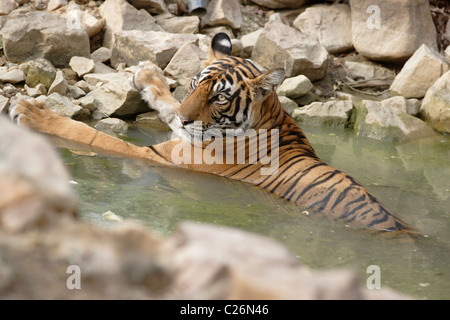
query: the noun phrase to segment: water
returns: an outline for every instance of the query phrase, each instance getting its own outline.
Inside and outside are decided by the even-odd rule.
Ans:
[[[64,148],[60,149],[76,183],[74,187],[79,199],[81,219],[106,228],[117,222],[108,221],[101,215],[109,210],[123,218],[134,219],[154,230],[168,235],[181,221],[188,220],[234,227],[264,235],[282,243],[296,255],[301,263],[315,269],[350,267],[359,273],[363,284],[368,277],[367,266],[378,265],[381,271],[381,286],[392,288],[420,299],[450,299],[450,293],[450,151],[450,137],[441,135],[402,144],[387,143],[354,136],[350,130],[335,130],[319,128],[303,128],[319,156],[328,163],[350,174],[368,188],[387,208],[422,232],[425,236],[413,241],[385,238],[350,228],[337,222],[331,222],[312,212],[307,212],[256,187],[224,178],[172,168],[151,167],[138,161],[111,157],[78,155]],[[129,132],[128,139],[139,145],[147,145],[163,141],[170,137],[170,133],[142,127]]]

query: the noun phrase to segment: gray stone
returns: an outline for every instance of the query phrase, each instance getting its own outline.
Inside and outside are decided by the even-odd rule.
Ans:
[[[111,49],[105,47],[101,47],[92,52],[91,55],[91,59],[95,61],[95,62],[99,62],[103,63],[109,60],[110,60],[112,52]]]
[[[252,55],[252,59],[260,63],[267,69],[284,68],[287,77],[291,77],[302,74],[309,78],[312,81],[318,80],[324,77],[325,71],[327,64],[328,53],[324,47],[311,37],[277,21],[270,21],[265,26],[254,47]]]
[[[129,0],[129,3],[135,7],[139,9],[145,9],[149,11],[150,13],[155,14],[162,14],[167,11],[167,7],[164,1],[165,0]]]
[[[0,2],[0,16],[3,15],[7,15],[12,11],[18,7],[18,3],[14,0],[3,0],[1,1]]]
[[[0,95],[0,114],[6,111],[9,103],[9,98],[6,97],[2,95]]]
[[[66,95],[67,91],[67,87],[68,85],[63,72],[59,69],[56,73],[55,79],[54,80],[48,91],[49,95],[55,92],[60,94],[61,95]]]
[[[116,118],[106,118],[104,119],[100,119],[95,126],[96,129],[103,131],[111,131],[117,133],[124,134],[128,131],[129,127],[129,125],[124,121],[120,119]]]
[[[242,36],[241,39],[242,47],[244,55],[244,57],[249,57],[252,55],[253,49],[263,29],[259,29],[255,31]]]
[[[291,114],[296,121],[310,125],[317,126],[325,126],[333,128],[337,128],[339,127],[344,128],[348,123],[353,107],[350,100],[331,100],[324,103],[320,102],[314,102],[306,106],[294,109]]]
[[[420,113],[421,117],[433,128],[438,131],[449,134],[450,132],[450,71],[448,71],[438,79],[428,90],[422,102]]]
[[[25,84],[24,88],[25,88],[26,91],[28,96],[33,97],[33,98],[38,96],[47,94],[47,90],[43,84],[39,83],[34,87],[30,87]]]
[[[354,79],[362,80],[379,79],[391,79],[393,80],[395,76],[395,72],[393,70],[371,62],[346,61],[345,60],[344,64],[350,74],[348,76]]]
[[[86,83],[92,86],[97,86],[101,85],[106,84],[112,81],[126,81],[128,77],[129,76],[125,73],[121,72],[116,72],[112,73],[107,73],[103,74],[97,73],[86,74],[83,78]]]
[[[433,135],[434,131],[423,121],[415,117],[403,112],[400,108],[394,106],[388,105],[383,106],[381,102],[369,100],[363,100],[356,109],[356,113],[354,127],[354,131],[357,135],[372,138],[378,140],[398,142],[420,138]]]
[[[148,105],[141,99],[140,94],[135,87],[131,84],[129,80],[123,81],[112,81],[99,87],[96,89],[88,93],[83,99],[88,99],[89,97],[93,97],[95,102],[96,108],[95,114],[96,118],[101,118],[113,116],[122,117],[130,116],[150,110],[149,109]]]
[[[291,114],[294,109],[298,107],[298,104],[293,100],[292,100],[285,96],[279,96],[278,98],[283,107],[288,113],[289,114]]]
[[[95,61],[94,63],[95,67],[93,73],[100,74],[104,74],[115,73],[116,71],[116,70],[110,67],[103,63]]]
[[[86,81],[82,80],[79,81],[74,84],[74,85],[81,89],[86,93],[87,93],[91,90],[89,90],[89,85]]]
[[[8,67],[0,67],[0,82],[19,83],[25,81],[26,77],[24,72],[21,70],[16,68],[8,70]]]
[[[163,31],[155,22],[155,20],[151,15],[151,14],[144,9],[138,10],[134,7],[124,0],[106,0],[99,8],[100,15],[101,15],[105,22],[106,28],[104,38],[103,47],[112,48],[114,41],[114,33],[123,30],[131,30],[154,31]]]
[[[86,32],[82,29],[75,28],[70,26],[65,19],[49,13],[37,11],[24,12],[19,10],[8,15],[5,23],[0,31],[5,55],[8,61],[19,63],[30,59],[45,58],[52,62],[55,66],[60,67],[67,66],[71,57],[75,55],[87,57],[90,55],[89,44],[89,38]]]
[[[450,63],[450,44],[445,50],[445,56],[447,63]]]
[[[355,48],[359,53],[373,60],[386,61],[406,61],[423,43],[433,49],[437,50],[437,35],[436,28],[433,21],[428,0],[416,0],[406,1],[402,0],[392,1],[380,1],[375,4],[372,0],[350,0],[352,23],[352,41]]]
[[[335,4],[333,5],[317,5],[309,7],[296,18],[293,23],[293,27],[306,34],[310,35],[315,39],[331,53],[343,52],[352,49],[351,16],[350,9],[347,4]]]
[[[200,21],[199,17],[195,16],[183,16],[181,17],[175,17],[158,21],[157,24],[162,27],[166,31],[172,33],[186,33],[193,34],[198,33]]]
[[[208,5],[207,10],[207,14],[202,19],[202,26],[217,26],[226,25],[234,29],[240,29],[242,22],[242,17],[240,5],[238,0],[211,0]]]
[[[75,104],[67,97],[63,96],[58,93],[53,93],[48,96],[40,96],[35,99],[39,101],[43,101],[46,104],[48,108],[54,112],[59,113],[71,118],[76,119],[82,119],[87,116],[85,112],[84,112],[83,108]]]
[[[68,4],[68,0],[50,0],[48,3],[47,7],[47,11],[53,11],[58,9]]]
[[[389,90],[395,94],[404,96],[406,98],[420,98],[424,97],[427,91],[439,77],[449,70],[449,66],[443,57],[437,52],[429,48],[425,45],[422,45],[411,57],[404,65],[401,71],[395,78]]]
[[[395,96],[381,101],[381,104],[382,108],[387,107],[393,107],[397,108],[403,112],[411,115],[415,116],[419,114],[421,104],[419,100],[417,99],[406,99],[402,96]]]
[[[69,64],[73,71],[75,71],[79,77],[83,77],[86,74],[93,72],[95,68],[95,64],[93,60],[88,58],[76,56],[73,56],[70,60]]]
[[[27,75],[26,80],[26,84],[30,87],[34,87],[40,83],[44,85],[47,90],[49,89],[54,80],[56,76],[56,70],[52,63],[46,59],[41,58],[39,59],[33,60],[26,63],[23,67]]]
[[[162,32],[150,31],[133,30],[131,31],[120,31],[114,34],[116,39],[112,50],[111,65],[116,66],[120,63],[125,63],[129,66],[136,65],[141,61],[150,61],[156,64],[161,68],[165,68],[177,51],[183,44],[190,43],[197,44],[198,39],[195,35],[185,34],[171,34]]]
[[[96,110],[96,104],[94,96],[90,95],[92,96],[84,96],[80,98],[78,98],[78,101],[82,107],[92,112]]]
[[[277,92],[278,95],[285,96],[293,99],[298,98],[304,95],[310,91],[313,87],[312,83],[308,78],[303,75],[299,75],[291,78],[286,78],[280,86],[278,87]]]
[[[77,99],[84,96],[87,93],[85,92],[77,86],[68,85],[67,88],[67,95],[68,97],[73,99]]]
[[[202,68],[202,62],[208,59],[208,56],[196,45],[191,43],[187,43],[181,47],[173,57],[170,62],[164,70],[165,74],[172,77],[177,80],[180,85],[187,87],[189,84],[193,76],[199,72]]]

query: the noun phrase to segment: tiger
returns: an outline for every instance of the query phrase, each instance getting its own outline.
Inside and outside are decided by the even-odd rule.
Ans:
[[[252,61],[231,55],[232,46],[230,38],[224,32],[214,35],[210,45],[209,56],[201,71],[192,78],[185,98],[181,103],[174,98],[162,70],[150,61],[140,62],[134,72],[132,82],[151,109],[158,111],[160,119],[169,125],[174,134],[174,138],[159,144],[141,147],[97,130],[84,123],[50,111],[44,103],[30,98],[22,98],[10,109],[10,116],[17,124],[34,130],[88,146],[98,151],[118,156],[136,158],[148,161],[151,165],[180,167],[188,170],[217,175],[257,186],[298,206],[300,210],[308,209],[322,214],[332,220],[359,226],[367,230],[407,234],[418,234],[413,227],[392,214],[363,186],[354,178],[320,160],[305,134],[296,122],[282,106],[275,90],[286,79],[283,68],[261,72]],[[255,161],[249,159],[256,154],[251,149],[253,142],[261,138],[261,132],[265,132],[267,152]],[[208,151],[217,161],[195,161],[195,153]],[[268,169],[269,163],[263,161],[264,156],[278,162],[273,174],[262,174],[262,169]],[[215,132],[208,139],[194,141],[193,137],[211,131]],[[219,153],[217,148],[210,148],[221,146],[233,147],[231,152]],[[244,151],[243,161],[238,161],[238,151]],[[246,134],[250,131],[254,132],[253,136]]]

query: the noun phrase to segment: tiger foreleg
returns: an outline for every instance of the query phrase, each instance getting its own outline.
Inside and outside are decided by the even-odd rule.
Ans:
[[[173,142],[164,143],[151,147],[140,147],[120,139],[99,131],[83,123],[53,112],[47,108],[45,104],[34,99],[29,99],[21,98],[15,105],[10,108],[10,118],[19,125],[44,133],[65,139],[65,140],[90,147],[93,151],[134,158],[149,160],[164,165],[173,165],[170,161],[170,154]]]
[[[133,80],[136,87],[141,93],[141,97],[149,104],[150,108],[158,111],[160,119],[167,124],[176,133],[180,132],[181,122],[177,120],[176,114],[180,104],[172,95],[168,84],[164,76],[162,71],[159,67],[148,61],[146,62],[140,62],[134,74]]]

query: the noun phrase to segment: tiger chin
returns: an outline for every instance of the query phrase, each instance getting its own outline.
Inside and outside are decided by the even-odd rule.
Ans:
[[[148,160],[152,165],[174,166],[200,172],[210,173],[258,186],[299,206],[299,213],[307,207],[343,223],[392,234],[418,235],[419,233],[408,224],[392,214],[365,188],[352,177],[320,160],[300,127],[281,106],[275,90],[283,81],[285,76],[283,68],[262,72],[248,60],[231,56],[231,41],[225,33],[219,33],[212,40],[208,60],[201,71],[192,78],[185,100],[181,104],[173,97],[162,71],[151,62],[141,62],[136,69],[132,81],[150,107],[159,112],[160,119],[170,126],[174,133],[173,139],[156,145],[140,147],[98,131],[85,124],[52,112],[42,103],[32,99],[21,99],[10,111],[11,118],[19,124],[41,132],[61,137],[73,142],[84,144],[100,152]]]

